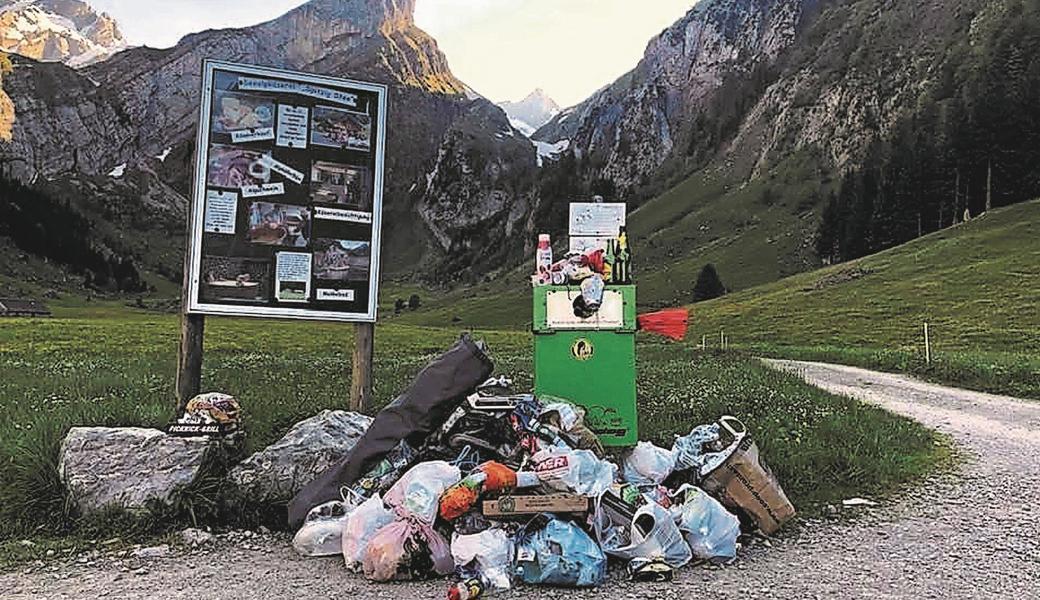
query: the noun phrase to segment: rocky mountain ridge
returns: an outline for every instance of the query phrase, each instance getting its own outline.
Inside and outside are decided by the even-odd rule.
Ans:
[[[438,217],[424,214],[425,198],[443,198],[442,179],[428,176],[439,165],[446,170],[450,155],[469,164],[486,162],[485,155],[512,163],[535,164],[535,146],[504,139],[497,124],[485,129],[466,125],[464,136],[449,135],[457,121],[493,112],[504,121],[505,113],[485,99],[467,99],[466,88],[451,72],[435,41],[413,23],[414,0],[313,0],[272,21],[252,27],[210,31],[189,35],[171,49],[134,48],[81,70],[15,57],[15,70],[3,82],[14,101],[16,117],[12,141],[0,146],[0,163],[4,176],[24,182],[54,181],[106,176],[133,182],[141,197],[170,197],[150,192],[158,184],[183,196],[170,206],[181,212],[189,186],[199,98],[201,65],[204,58],[264,65],[384,83],[390,87],[387,170],[384,211],[387,270],[403,265],[412,268],[431,254],[450,254],[454,247],[472,247],[474,230],[482,237],[516,227],[498,222],[499,213],[470,202],[466,225],[456,228],[447,223],[433,234],[424,226]],[[524,183],[506,181],[502,174],[526,171],[506,169],[467,183],[475,197],[496,197],[500,187],[523,187]],[[153,173],[155,177],[138,177],[140,173]],[[458,152],[445,152],[446,143]]]
[[[47,62],[61,62],[74,67],[80,67],[102,61],[128,47],[116,21],[106,13],[97,13],[88,3],[78,0],[8,0],[0,4],[0,50]]]

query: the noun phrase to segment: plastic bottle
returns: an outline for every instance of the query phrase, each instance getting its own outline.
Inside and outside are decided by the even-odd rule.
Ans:
[[[615,249],[615,240],[613,239],[608,240],[604,256],[604,260],[603,277],[604,281],[609,283],[613,281],[612,274],[614,264],[616,260]]]
[[[552,281],[551,270],[553,262],[553,254],[551,244],[551,239],[549,234],[540,234],[538,244],[536,255],[536,273],[539,285],[549,285]]]
[[[626,229],[623,225],[620,229],[617,241],[617,246],[614,272],[613,272],[615,283],[628,285],[632,282],[630,269],[631,265],[631,252],[628,245],[627,233]]]

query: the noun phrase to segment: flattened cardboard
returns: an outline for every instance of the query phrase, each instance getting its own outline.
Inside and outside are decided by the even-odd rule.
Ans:
[[[547,495],[512,496],[500,498],[496,500],[487,500],[483,502],[483,512],[485,516],[503,517],[536,514],[545,512],[554,513],[582,513],[587,511],[589,507],[589,498],[573,494],[553,494]]]

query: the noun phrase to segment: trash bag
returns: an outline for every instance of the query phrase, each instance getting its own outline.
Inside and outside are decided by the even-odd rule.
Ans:
[[[706,446],[717,443],[720,438],[720,429],[718,424],[696,426],[688,435],[677,438],[673,444],[672,451],[675,458],[675,471],[690,471],[696,481],[700,481],[701,471],[708,457]]]
[[[293,499],[289,507],[289,524],[298,528],[312,507],[340,498],[340,488],[352,485],[371,469],[404,439],[415,448],[421,447],[427,438],[467,396],[493,373],[493,364],[482,343],[476,342],[464,334],[455,346],[426,366],[404,392],[378,414],[366,432],[346,456],[304,487]]]
[[[396,580],[427,579],[434,575],[443,576],[454,572],[454,564],[447,541],[430,524],[419,517],[413,515],[404,518],[400,518],[378,530],[369,542],[362,560],[363,573],[367,579],[382,582]]]
[[[381,497],[376,495],[364,502],[348,516],[342,535],[342,551],[346,565],[350,570],[359,571],[369,542],[378,530],[394,521],[395,517],[393,511],[386,509]]]
[[[472,535],[454,535],[451,544],[451,551],[456,567],[465,568],[467,573],[476,573],[487,588],[497,590],[509,590],[512,586],[514,547],[513,542],[505,530],[496,528]]]
[[[672,472],[675,465],[675,458],[672,453],[649,442],[639,442],[635,448],[624,458],[622,465],[622,474],[625,481],[638,486],[659,486]]]
[[[607,461],[598,459],[594,453],[588,450],[571,450],[553,447],[540,451],[532,457],[535,472],[544,485],[558,491],[571,492],[592,498],[599,497],[613,485],[617,477],[617,466]]]
[[[719,502],[697,487],[685,485],[674,495],[678,503],[672,513],[695,558],[712,561],[727,561],[736,557],[738,539],[740,532],[740,523],[738,518],[726,510]]]
[[[404,474],[389,490],[384,499],[385,503],[396,511],[399,516],[415,515],[428,523],[433,523],[437,515],[440,497],[448,488],[461,481],[461,473],[458,468],[444,461],[429,461],[417,465]]]
[[[718,424],[736,439],[733,444],[719,455],[724,458],[717,466],[703,473],[702,488],[720,500],[724,506],[745,511],[755,522],[761,531],[767,535],[771,535],[796,514],[795,508],[782,489],[776,477],[761,458],[758,446],[752,439],[743,423],[734,417],[722,417]],[[710,455],[704,469],[716,463]]]
[[[302,556],[307,557],[333,556],[342,553],[342,534],[350,513],[356,508],[358,504],[341,501],[335,501],[318,506],[311,510],[306,519],[304,524],[294,537],[293,542],[293,549]]]
[[[600,547],[582,530],[574,524],[559,519],[549,514],[540,514],[533,519],[517,535],[516,574],[525,584],[541,584],[574,587],[593,587],[603,584],[607,577],[607,559]]]
[[[602,508],[598,506],[594,515],[596,534],[604,551],[608,554],[629,561],[630,567],[637,570],[645,564],[656,561],[663,561],[674,569],[680,568],[688,563],[692,558],[692,553],[670,512],[655,502],[650,502],[638,508],[631,523],[621,524],[610,522]]]
[[[539,398],[546,403],[538,417],[539,421],[563,431],[565,440],[569,446],[577,450],[590,450],[599,458],[604,458],[605,450],[599,437],[585,423],[585,409],[581,407],[552,396],[543,396]]]

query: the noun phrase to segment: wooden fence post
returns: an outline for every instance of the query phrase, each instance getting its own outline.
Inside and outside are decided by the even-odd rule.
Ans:
[[[357,412],[365,412],[372,407],[372,372],[374,349],[374,333],[375,327],[374,323],[355,323],[355,330],[356,337],[353,357],[351,387],[350,409]]]
[[[926,355],[926,363],[931,364],[930,338],[929,333],[929,326],[926,321],[924,324],[924,339]]]

